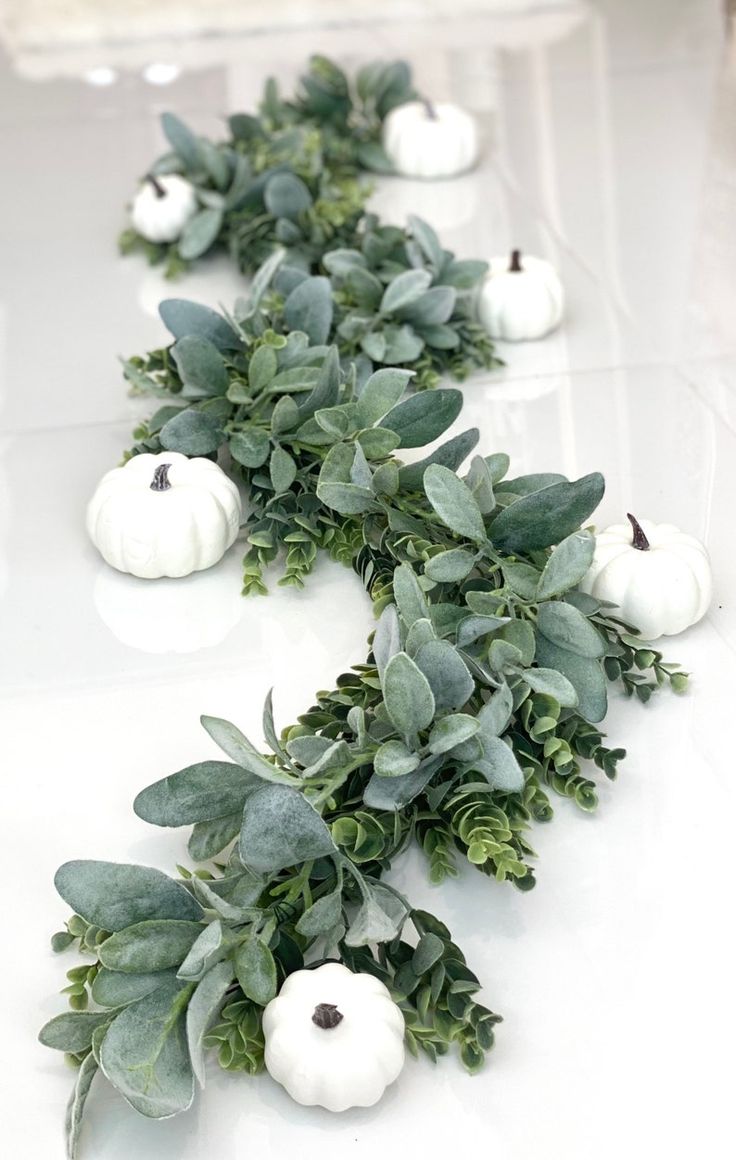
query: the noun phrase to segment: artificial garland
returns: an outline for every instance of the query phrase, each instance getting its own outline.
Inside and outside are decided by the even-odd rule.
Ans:
[[[40,1038],[80,1067],[67,1118],[70,1156],[76,1154],[85,1102],[97,1070],[143,1115],[159,1119],[190,1107],[210,1048],[225,1069],[255,1073],[263,1066],[262,1012],[288,974],[331,958],[383,979],[405,1015],[407,1046],[434,1059],[455,1047],[469,1071],[477,1071],[491,1046],[498,1016],[477,1000],[480,983],[441,920],[415,908],[384,879],[397,857],[413,842],[425,853],[432,882],[440,882],[467,860],[484,874],[526,890],[534,886],[529,828],[552,817],[550,790],[589,810],[596,806],[595,769],[612,779],[625,751],[607,747],[598,725],[606,714],[608,681],[644,702],[664,682],[681,692],[687,680],[606,604],[579,590],[593,555],[594,537],[583,526],[602,498],[604,483],[597,473],[572,482],[552,473],[508,479],[507,455],[475,456],[462,479],[457,473],[478,442],[475,429],[450,438],[418,463],[403,464],[400,452],[436,441],[458,417],[463,397],[454,388],[405,396],[412,371],[370,364],[331,344],[333,317],[317,334],[271,284],[284,259],[272,256],[231,318],[177,299],[161,308],[176,343],[127,366],[128,379],[167,400],[134,447],[214,456],[227,448],[225,464],[250,492],[246,590],[263,590],[262,570],[286,548],[285,582],[301,584],[320,548],[357,570],[379,618],[366,661],[340,677],[291,728],[276,729],[269,693],[262,716],[267,756],[226,720],[202,718],[202,724],[229,760],[207,760],[179,771],[139,792],[134,809],[143,820],[164,827],[193,826],[187,847],[195,869],[179,866],[177,879],[150,868],[109,862],[69,861],[56,873],[56,889],[75,913],[52,941],[58,952],[73,946],[88,957],[67,973],[70,1010],[46,1023]],[[412,223],[409,237],[427,254],[437,242],[422,223]],[[437,270],[454,261],[438,249]]]

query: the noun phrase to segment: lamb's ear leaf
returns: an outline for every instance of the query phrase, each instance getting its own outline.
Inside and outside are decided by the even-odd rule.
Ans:
[[[186,1029],[191,1065],[195,1076],[201,1087],[205,1087],[205,1057],[203,1040],[211,1024],[219,1011],[228,989],[234,978],[235,972],[231,961],[223,961],[212,966],[201,979],[191,999],[187,1010]]]
[[[90,860],[75,860],[63,864],[56,873],[54,881],[58,892],[76,914],[104,930],[113,932],[149,919],[162,919],[199,920],[202,916],[202,909],[186,888],[157,869],[136,865]]]
[[[203,726],[210,736],[222,750],[246,771],[265,781],[288,785],[294,784],[295,778],[278,766],[266,760],[263,756],[236,726],[224,719],[203,715],[200,720]]]
[[[289,294],[284,305],[284,320],[289,329],[302,331],[307,334],[312,345],[321,345],[327,341],[332,323],[333,311],[332,289],[329,279],[323,276],[314,276],[301,281]]]
[[[146,997],[127,1007],[113,1020],[100,1049],[100,1065],[106,1077],[136,1111],[150,1118],[165,1118],[186,1110],[194,1099],[194,1080],[184,1028],[186,1008],[193,989],[192,985],[171,980]]]
[[[241,338],[222,315],[208,307],[185,299],[172,298],[163,300],[159,306],[159,313],[164,324],[176,340],[192,335],[207,339],[221,351],[242,349],[243,344]]]
[[[589,531],[581,530],[572,533],[558,544],[552,552],[543,570],[537,590],[537,599],[542,600],[561,595],[577,585],[584,577],[592,562],[595,549],[595,538]]]
[[[421,461],[402,467],[399,473],[399,481],[400,489],[404,491],[416,491],[421,489],[424,473],[429,465],[433,463],[438,463],[454,471],[458,469],[477,444],[479,439],[479,432],[478,428],[472,428],[450,439]]]
[[[287,867],[300,864],[305,861],[333,854],[336,849],[329,829],[317,811],[300,791],[278,785],[265,785],[249,797],[246,803],[240,837],[240,856],[244,865],[259,873],[274,873]]]
[[[431,392],[420,392],[397,404],[381,421],[382,426],[394,431],[400,435],[400,448],[412,448],[426,445],[444,433],[457,417],[462,407],[463,397],[459,390],[452,388],[441,388]]]
[[[67,1154],[70,1160],[77,1160],[80,1134],[85,1104],[89,1093],[92,1082],[99,1066],[94,1054],[90,1052],[83,1060],[77,1074],[73,1090],[67,1106],[65,1123],[67,1147]]]
[[[477,543],[484,543],[487,537],[482,515],[476,499],[468,486],[447,468],[438,464],[427,466],[424,476],[423,485],[430,504],[443,523],[452,531]]]
[[[560,481],[525,495],[505,507],[494,519],[490,527],[490,537],[494,545],[504,551],[513,553],[536,551],[558,543],[580,528],[599,504],[605,489],[604,478],[598,473],[592,473],[574,482]]]

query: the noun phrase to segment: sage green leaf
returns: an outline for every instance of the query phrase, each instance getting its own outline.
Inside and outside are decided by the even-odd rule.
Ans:
[[[522,563],[504,563],[502,569],[505,581],[512,591],[524,601],[536,602],[540,574],[536,569],[529,565]]]
[[[326,771],[343,767],[349,763],[351,756],[351,752],[345,741],[341,739],[331,743],[323,753],[303,771],[302,776],[306,779],[323,775]]]
[[[191,945],[184,959],[180,963],[177,972],[177,978],[188,981],[198,981],[213,964],[221,959],[225,953],[225,941],[222,923],[219,918],[200,928],[200,933]],[[211,897],[219,904],[230,910],[236,910],[212,893]]]
[[[300,419],[298,406],[292,397],[284,394],[275,404],[271,417],[271,427],[273,435],[279,435],[292,430],[296,427]]]
[[[429,681],[414,661],[404,652],[399,652],[389,660],[384,673],[382,688],[387,714],[397,730],[407,739],[412,738],[419,732],[429,727],[433,719],[435,710],[435,701]]]
[[[248,468],[256,468],[263,465],[269,457],[271,446],[269,437],[264,430],[253,427],[236,432],[229,437],[229,449],[232,456],[237,462]]]
[[[473,554],[463,549],[450,549],[431,557],[424,565],[424,574],[430,579],[437,582],[457,582],[466,578],[475,566],[476,559]]]
[[[194,920],[201,918],[201,907],[186,889],[159,870],[142,866],[93,860],[75,860],[63,864],[56,873],[54,883],[59,894],[75,913],[104,930],[113,932],[148,919],[171,919]]]
[[[342,915],[342,892],[338,890],[319,899],[303,913],[296,926],[297,933],[309,938],[315,938],[328,934],[340,923]]]
[[[322,263],[328,273],[340,277],[344,277],[356,268],[366,268],[366,260],[360,250],[343,248],[330,251],[323,255]]]
[[[315,276],[306,279],[293,289],[286,299],[283,309],[285,326],[306,333],[312,345],[320,345],[327,341],[332,323],[333,311],[332,289],[328,278],[321,276]]]
[[[589,531],[577,531],[562,540],[552,552],[542,573],[537,590],[537,599],[544,600],[559,595],[576,586],[583,578],[590,567],[595,549],[595,538]]]
[[[512,619],[495,631],[495,639],[505,641],[518,649],[521,655],[521,665],[530,666],[534,660],[536,644],[534,630],[530,621],[518,619]]]
[[[275,996],[277,988],[277,976],[275,960],[268,946],[258,936],[250,935],[237,947],[234,958],[235,973],[239,984],[245,995],[260,1006],[264,1006]]]
[[[276,447],[272,453],[269,463],[269,471],[272,485],[275,493],[279,495],[288,491],[296,478],[297,466],[291,455],[281,447]]]
[[[415,974],[420,976],[428,972],[443,956],[445,949],[445,944],[439,936],[432,932],[426,932],[421,937],[415,949],[411,962]]]
[[[406,641],[405,650],[410,657],[414,658],[416,654],[419,650],[427,641],[437,639],[436,633],[431,618],[420,618],[413,623],[406,637]]]
[[[188,169],[196,169],[202,162],[198,138],[178,117],[166,111],[161,117],[161,125],[165,136],[175,153],[177,153]]]
[[[437,438],[455,421],[462,407],[463,395],[458,389],[449,388],[426,392],[420,392],[397,404],[382,420],[382,425],[396,432],[401,440],[399,446],[403,448],[411,448],[423,446]]]
[[[538,631],[550,641],[558,646],[583,657],[601,657],[604,652],[604,642],[600,634],[585,616],[575,606],[559,601],[550,601],[539,606],[537,621]]]
[[[224,359],[215,345],[207,339],[194,335],[188,335],[177,341],[171,351],[180,377],[185,386],[194,390],[202,396],[210,396],[225,395],[229,381]]]
[[[605,487],[603,477],[598,473],[593,473],[573,482],[561,481],[525,496],[503,509],[493,521],[490,532],[493,544],[502,550],[511,552],[539,550],[558,543],[576,530],[587,520],[601,500]]]
[[[488,659],[490,666],[496,673],[502,674],[507,670],[513,670],[524,663],[521,650],[509,642],[494,638],[489,646]]]
[[[597,658],[582,656],[559,647],[538,632],[537,639],[537,661],[541,666],[559,671],[571,683],[578,696],[577,712],[586,720],[594,724],[604,719],[607,709],[607,689],[606,680],[601,663]]]
[[[308,766],[319,760],[335,743],[329,738],[310,734],[291,738],[287,743],[287,751],[292,758],[302,766]]]
[[[454,471],[458,469],[477,443],[479,438],[479,429],[473,428],[447,441],[424,459],[413,464],[402,467],[399,473],[400,488],[405,491],[416,491],[421,489],[425,470],[431,463],[437,463]]]
[[[251,358],[248,367],[248,380],[253,392],[262,392],[277,375],[278,363],[276,351],[270,345],[262,345],[256,349]]]
[[[368,460],[383,459],[398,447],[399,437],[395,432],[379,427],[367,429],[358,433],[357,440],[361,446]]]
[[[510,464],[510,457],[505,453],[495,453],[485,457],[485,460],[490,472],[492,481],[494,485],[500,482],[505,476],[508,471]]]
[[[436,232],[427,222],[415,215],[409,215],[407,223],[411,233],[421,250],[428,263],[438,272],[444,263],[444,253]]]
[[[386,742],[380,746],[374,757],[374,768],[377,775],[383,777],[393,777],[406,775],[414,771],[421,761],[418,754],[409,750],[403,742],[395,739]]]
[[[458,647],[464,647],[496,631],[506,623],[508,618],[504,618],[485,615],[464,616],[457,626],[456,633],[456,642]]]
[[[433,509],[447,527],[457,534],[468,538],[478,543],[485,543],[487,536],[481,513],[476,501],[466,484],[447,468],[438,464],[433,464],[427,467],[424,476],[424,490]]]
[[[391,604],[385,607],[379,619],[374,635],[372,646],[372,650],[381,683],[383,684],[385,669],[391,658],[401,651],[401,636],[397,610],[395,605]]]
[[[196,823],[188,841],[188,850],[191,857],[197,862],[206,861],[218,855],[239,833],[242,817],[242,807],[238,812],[234,812],[221,818],[212,819]]]
[[[497,489],[499,494],[505,497],[507,503],[515,502],[518,498],[536,493],[556,484],[568,482],[564,476],[558,473],[545,472],[547,473],[533,473],[513,479],[504,480]]]
[[[402,310],[402,316],[406,318],[413,324],[421,328],[442,325],[450,319],[456,304],[457,292],[452,286],[436,286],[429,289],[413,301]]]
[[[136,1111],[151,1118],[164,1118],[186,1110],[191,1105],[194,1095],[194,1082],[185,1035],[185,1011],[192,989],[191,985],[172,980],[147,996],[123,1010],[111,1024],[100,1050],[100,1062],[103,1073]]]
[[[300,414],[303,419],[310,417],[318,410],[334,406],[338,403],[340,390],[340,366],[338,350],[336,346],[330,346],[320,367],[318,377],[310,394],[299,405]]]
[[[240,837],[240,856],[244,865],[257,872],[273,874],[285,868],[334,853],[336,848],[328,828],[317,811],[301,792],[283,786],[266,785],[249,797],[246,803]]]
[[[370,490],[372,486],[372,473],[360,444],[354,443],[352,448],[353,452],[353,460],[350,471],[350,482],[356,485]]]
[[[378,467],[373,474],[372,485],[374,491],[376,495],[397,495],[399,488],[399,468],[395,461],[389,461]]]
[[[387,347],[387,341],[382,331],[377,331],[366,334],[361,340],[361,349],[369,358],[375,362],[380,362],[384,361]],[[341,336],[346,338],[349,336],[345,333],[347,320],[339,326],[338,332]]]
[[[495,506],[492,475],[484,458],[480,456],[474,456],[471,462],[469,470],[464,481],[476,500],[482,515],[487,515],[491,513]]]
[[[394,570],[393,581],[394,598],[405,627],[410,628],[416,620],[429,618],[429,607],[423,591],[419,583],[415,571],[409,563],[402,563]]]
[[[505,793],[519,793],[524,787],[524,775],[511,747],[499,738],[483,736],[483,759],[472,763],[472,769],[482,774],[494,790]]]
[[[164,299],[159,305],[159,313],[164,324],[176,340],[193,335],[209,340],[221,351],[242,349],[243,341],[227,320],[220,314],[206,306],[183,299]]]
[[[179,255],[185,260],[194,260],[206,252],[216,240],[222,227],[224,215],[222,209],[212,208],[204,208],[197,213],[186,223],[178,242]]]
[[[410,269],[396,276],[385,289],[380,305],[380,313],[384,315],[392,313],[407,306],[421,296],[430,286],[432,279],[431,273],[421,269]]]
[[[201,411],[187,409],[170,419],[162,428],[159,434],[161,445],[165,450],[180,452],[189,456],[206,456],[217,450],[223,441],[223,430],[219,423],[209,415]]]
[[[214,910],[216,914],[227,921],[240,922],[244,921],[243,905],[238,906],[228,901],[222,892],[228,885],[228,879],[216,879],[207,881],[194,875],[191,880],[193,891],[195,895],[205,909]],[[213,945],[219,947],[219,936],[216,931],[212,942],[205,939],[203,945],[208,954],[213,950]],[[202,939],[202,935],[193,945],[190,954],[199,950],[197,945]],[[184,963],[178,972],[179,977],[184,977]],[[209,882],[214,882],[217,886],[220,893],[216,893]],[[209,931],[217,924],[211,923],[204,931]],[[259,880],[257,894],[262,888],[262,884]]]
[[[368,427],[379,420],[391,410],[401,399],[414,372],[395,368],[383,368],[373,373],[366,382],[358,399],[358,414],[360,426]]]
[[[475,718],[465,714],[451,714],[437,721],[431,730],[428,741],[429,751],[434,754],[446,753],[475,735],[479,730],[479,723]]]
[[[523,678],[533,691],[553,697],[562,707],[576,707],[578,703],[578,696],[571,682],[561,673],[554,669],[537,667],[526,669],[523,674]]]
[[[305,183],[293,173],[282,172],[273,175],[266,183],[263,195],[266,208],[274,217],[295,219],[312,205],[312,197]]]
[[[174,972],[170,970],[155,972],[146,971],[141,973],[114,971],[102,966],[97,972],[90,988],[91,996],[95,1003],[108,1008],[116,1008],[125,1006],[142,998],[173,977]]]
[[[420,648],[416,657],[416,664],[428,680],[437,711],[461,708],[474,692],[474,681],[467,667],[457,651],[449,641],[435,640],[427,643]]]
[[[203,1043],[205,1035],[218,1014],[235,974],[233,962],[226,961],[215,964],[204,974],[191,998],[187,1009],[186,1022],[187,1041],[192,1069],[200,1087],[205,1088],[205,1055]]]
[[[265,759],[261,754],[236,726],[224,719],[203,715],[200,719],[202,726],[219,747],[234,761],[256,777],[266,781],[279,783],[284,785],[293,784],[295,780],[293,776]]]
[[[44,1046],[65,1052],[75,1054],[85,1051],[91,1046],[93,1033],[97,1027],[110,1022],[110,1012],[78,1012],[70,1011],[57,1016],[46,1023],[39,1033],[38,1039]]]
[[[326,506],[343,515],[354,515],[369,511],[376,506],[374,493],[367,488],[357,486],[351,483],[325,483],[317,486],[317,494]]]
[[[356,947],[390,941],[399,934],[406,916],[406,910],[395,896],[379,884],[363,879],[364,898],[361,906],[350,924],[345,940],[347,946]]]
[[[187,767],[148,786],[135,797],[133,809],[138,816],[151,824],[166,827],[175,827],[227,817],[242,809],[247,793],[256,787],[258,781],[239,764],[215,761],[206,761]]]
[[[513,695],[508,685],[504,684],[497,691],[493,693],[480,710],[477,716],[480,728],[482,739],[500,736],[505,730],[510,722],[513,711]]]
[[[101,964],[111,970],[136,973],[164,970],[171,967],[178,967],[203,929],[200,923],[180,920],[162,920],[154,919],[135,924],[113,934],[101,944],[98,953]]]
[[[85,1104],[95,1075],[99,1066],[94,1054],[90,1053],[82,1062],[77,1073],[74,1086],[66,1108],[65,1123],[67,1154],[69,1160],[77,1160],[79,1143]]]
[[[383,334],[386,344],[384,352],[380,361],[397,366],[406,363],[414,362],[420,355],[425,345],[424,340],[408,323],[401,325],[387,325],[384,329]]]
[[[443,755],[429,757],[423,760],[414,772],[401,777],[387,778],[374,774],[370,779],[364,792],[364,802],[371,809],[397,812],[402,809],[418,796],[426,787],[434,775],[446,760]]]

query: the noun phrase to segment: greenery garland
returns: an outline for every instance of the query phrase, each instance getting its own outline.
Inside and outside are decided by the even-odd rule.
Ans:
[[[463,478],[456,474],[478,441],[475,429],[448,439],[418,463],[403,464],[400,453],[435,442],[458,416],[463,398],[457,389],[405,395],[413,372],[350,358],[334,344],[333,315],[316,334],[289,305],[272,281],[286,259],[271,256],[231,318],[179,299],[162,305],[175,344],[126,365],[129,381],[166,399],[133,448],[225,456],[225,463],[250,492],[246,591],[263,590],[262,569],[286,549],[284,583],[301,584],[320,548],[357,570],[379,616],[366,662],[343,674],[292,727],[276,729],[270,693],[264,705],[263,732],[271,752],[265,756],[231,723],[206,716],[201,723],[228,760],[208,760],[178,771],[139,792],[134,807],[141,819],[163,827],[192,826],[187,849],[194,868],[179,866],[176,879],[150,867],[78,860],[62,865],[54,883],[74,914],[51,941],[57,952],[73,946],[86,957],[67,973],[70,1010],[44,1025],[41,1042],[65,1053],[79,1069],[67,1117],[70,1156],[76,1154],[85,1101],[98,1069],[139,1113],[157,1119],[188,1109],[210,1048],[223,1068],[255,1074],[263,1066],[262,1011],[289,972],[333,957],[382,978],[405,1014],[407,1047],[433,1059],[455,1047],[468,1070],[477,1071],[491,1046],[499,1017],[478,1001],[479,981],[441,920],[413,906],[385,880],[387,872],[409,844],[419,844],[434,883],[458,872],[459,861],[526,891],[534,885],[530,827],[553,817],[551,794],[572,798],[585,811],[596,807],[596,771],[612,779],[625,751],[606,746],[599,724],[605,716],[609,681],[645,702],[660,684],[683,691],[687,677],[618,618],[614,608],[579,591],[595,540],[583,527],[604,494],[598,473],[571,482],[554,473],[508,478],[507,455],[474,456]],[[453,266],[425,225],[414,221],[408,235],[426,254],[438,246],[438,269]],[[418,289],[418,266],[388,283]]]

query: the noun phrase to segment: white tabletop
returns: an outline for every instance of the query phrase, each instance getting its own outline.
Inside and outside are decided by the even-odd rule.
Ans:
[[[502,349],[508,368],[466,382],[462,425],[480,427],[482,452],[510,452],[514,471],[605,472],[608,488],[596,521],[617,523],[626,511],[676,524],[707,541],[715,571],[715,601],[705,621],[665,647],[694,674],[687,697],[663,693],[646,708],[613,695],[607,735],[630,752],[616,785],[603,784],[599,813],[585,817],[561,800],[553,824],[535,829],[538,887],[527,896],[471,872],[433,889],[417,854],[396,865],[395,884],[446,922],[484,983],[483,1001],[506,1017],[485,1072],[471,1080],[453,1059],[410,1064],[379,1106],[338,1116],[297,1107],[267,1075],[254,1080],[210,1069],[208,1092],[178,1121],[144,1122],[99,1078],[89,1101],[83,1155],[92,1160],[141,1160],[394,1158],[405,1148],[426,1160],[462,1150],[507,1160],[609,1160],[725,1154],[731,1130],[734,989],[732,862],[734,783],[730,733],[736,675],[734,507],[736,496],[736,62],[717,0],[623,4],[614,0],[519,16],[478,15],[413,24],[410,14],[359,27],[157,42],[149,61],[180,61],[183,72],[166,88],[146,84],[127,47],[101,41],[96,62],[116,75],[107,87],[83,80],[92,57],[41,46],[43,79],[32,79],[27,42],[0,60],[0,694],[6,916],[0,965],[4,1009],[3,1144],[7,1156],[62,1160],[64,1107],[73,1078],[58,1056],[35,1043],[38,1026],[65,1006],[58,993],[72,960],[51,955],[47,939],[68,914],[51,885],[56,865],[73,856],[142,862],[169,870],[186,855],[183,834],[149,828],[132,814],[131,801],[142,785],[214,752],[197,719],[202,712],[228,717],[257,738],[263,697],[273,684],[278,724],[291,721],[352,662],[362,662],[371,613],[356,576],[323,559],[303,594],[276,588],[268,599],[240,600],[238,545],[219,568],[184,581],[145,584],[112,574],[84,537],[83,507],[100,474],[116,463],[141,404],[126,398],[116,355],[142,352],[165,338],[154,308],[172,290],[138,259],[118,259],[114,243],[133,182],[162,144],[156,115],[171,108],[203,131],[215,131],[220,115],[252,100],[269,70],[288,80],[315,49],[349,62],[400,53],[412,59],[422,89],[473,108],[485,127],[485,156],[478,173],[436,186],[381,181],[374,203],[387,216],[423,213],[461,255],[488,258],[518,245],[557,264],[570,302],[564,326],[547,341]],[[202,264],[174,293],[228,305],[240,288],[238,275],[220,259]]]

